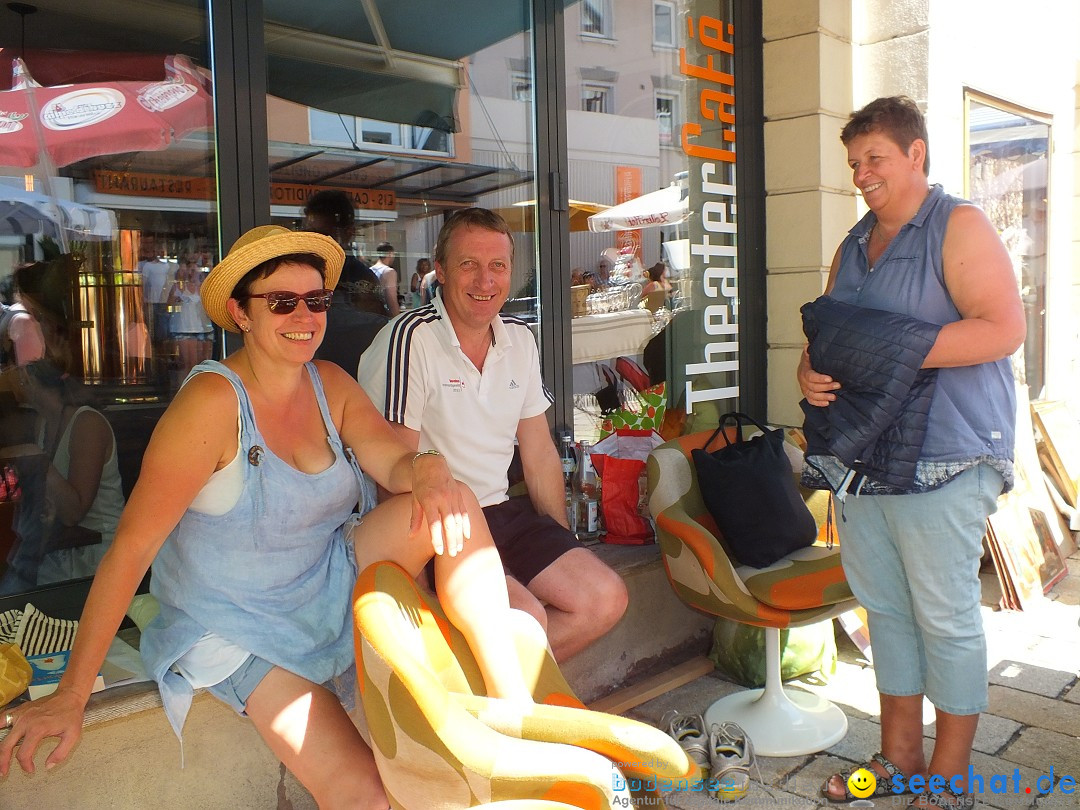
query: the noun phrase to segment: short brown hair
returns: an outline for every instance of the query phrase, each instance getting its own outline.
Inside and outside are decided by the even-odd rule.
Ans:
[[[463,227],[474,227],[505,234],[510,241],[512,259],[514,254],[514,242],[513,235],[508,224],[502,216],[495,212],[484,208],[474,207],[455,211],[444,223],[438,235],[434,253],[434,258],[440,265],[444,264],[449,240],[453,232]]]
[[[859,110],[852,113],[840,136],[842,143],[846,146],[857,137],[875,132],[881,132],[892,140],[907,154],[914,140],[921,139],[927,145],[923,168],[924,174],[928,175],[930,162],[927,130],[924,116],[911,98],[902,95],[876,99]]]

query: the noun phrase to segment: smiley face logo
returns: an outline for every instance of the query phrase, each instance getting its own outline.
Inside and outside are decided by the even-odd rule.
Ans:
[[[866,798],[870,796],[876,791],[877,781],[875,774],[871,771],[865,768],[859,768],[850,775],[847,781],[847,787],[851,794],[858,798]]]

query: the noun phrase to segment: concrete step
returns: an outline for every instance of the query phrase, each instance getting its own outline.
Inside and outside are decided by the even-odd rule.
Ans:
[[[629,594],[629,604],[626,614],[608,634],[560,667],[579,698],[588,703],[655,673],[708,653],[715,619],[688,608],[675,594],[667,578],[658,545],[628,546],[598,544],[589,547],[624,578]]]

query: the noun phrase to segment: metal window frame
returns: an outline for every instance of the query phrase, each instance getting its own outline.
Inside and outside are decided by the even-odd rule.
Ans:
[[[215,125],[219,244],[223,253],[247,230],[270,222],[270,197],[267,113],[267,70],[263,31],[264,9],[262,0],[209,0],[211,52],[215,91]],[[239,335],[225,331],[224,354],[232,353],[243,345]]]
[[[555,397],[548,422],[560,430],[572,430],[573,420],[572,392],[570,278],[567,124],[566,120],[565,29],[562,0],[533,0],[532,7],[536,163],[538,295],[542,302],[539,340],[543,379]]]
[[[765,256],[766,234],[765,197],[762,8],[759,0],[733,0],[734,20],[740,33],[736,40],[735,55],[735,83],[737,104],[736,139],[738,146],[736,169],[738,178],[736,197],[738,214],[739,322],[740,409],[764,422],[767,410],[767,289]]]

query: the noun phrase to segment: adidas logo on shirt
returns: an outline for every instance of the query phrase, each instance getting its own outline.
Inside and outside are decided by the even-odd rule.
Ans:
[[[511,380],[509,384],[509,390],[515,390],[519,388],[519,386],[516,382],[515,380],[511,379]]]

